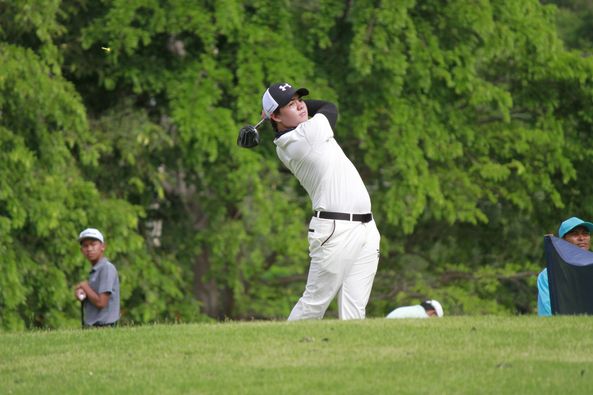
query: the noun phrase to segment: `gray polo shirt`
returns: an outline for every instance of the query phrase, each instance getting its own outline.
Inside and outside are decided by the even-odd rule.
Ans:
[[[110,296],[108,304],[105,308],[100,309],[95,306],[86,298],[84,302],[84,319],[85,325],[103,325],[112,324],[118,321],[120,317],[120,290],[118,274],[116,267],[103,256],[92,268],[89,274],[89,286],[98,294],[109,292]]]

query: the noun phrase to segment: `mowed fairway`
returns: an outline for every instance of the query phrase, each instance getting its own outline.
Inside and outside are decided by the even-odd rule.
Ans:
[[[293,323],[281,322],[228,322],[217,324],[162,325],[95,330],[79,330],[13,333],[0,333],[0,394],[326,394],[587,394],[593,394],[593,317],[556,317],[545,319],[533,317],[446,317],[432,320],[396,320],[376,319],[343,322],[332,320]]]

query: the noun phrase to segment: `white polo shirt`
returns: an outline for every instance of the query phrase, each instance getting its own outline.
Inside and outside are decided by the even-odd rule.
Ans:
[[[333,131],[325,115],[319,113],[301,124],[293,130],[285,133],[274,140],[278,157],[291,172],[296,176],[311,198],[313,211],[327,211],[362,214],[371,212],[371,203],[369,194],[357,170],[334,139]]]
[[[414,305],[412,306],[406,306],[397,308],[388,314],[385,318],[430,318],[423,306],[419,305]]]

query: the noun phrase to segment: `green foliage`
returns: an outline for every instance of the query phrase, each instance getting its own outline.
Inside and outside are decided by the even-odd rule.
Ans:
[[[593,26],[592,22],[593,10],[593,4],[587,0],[547,0],[543,3],[555,4],[557,6],[556,19],[559,34],[568,48],[576,50],[589,57],[593,50]]]
[[[130,310],[129,319],[135,319],[139,312],[134,311],[135,304],[142,306],[142,322],[159,318],[169,309],[168,302],[184,300],[184,294],[178,289],[181,279],[175,264],[155,265],[145,251],[144,241],[135,233],[144,210],[121,199],[105,197],[97,190],[95,185],[82,177],[78,167],[87,166],[97,171],[96,165],[102,149],[93,146],[96,141],[88,128],[84,106],[70,83],[51,73],[48,66],[32,51],[9,45],[2,45],[2,66],[3,74],[0,81],[2,121],[0,125],[0,143],[2,147],[0,178],[0,217],[3,258],[0,292],[0,325],[7,329],[21,329],[25,327],[55,327],[76,325],[78,312],[72,293],[73,284],[85,278],[88,268],[83,266],[76,239],[78,232],[88,226],[96,226],[104,231],[109,242],[108,255],[118,265],[124,287],[122,294]],[[125,297],[143,288],[149,289],[149,294],[160,303],[146,304],[148,297]]]
[[[235,143],[239,126],[260,120],[261,95],[268,84],[285,80],[310,88],[311,97],[336,101],[341,113],[335,136],[357,167],[371,192],[375,216],[382,235],[382,256],[368,315],[383,315],[387,309],[431,297],[440,299],[450,313],[530,313],[535,307],[535,276],[542,264],[541,239],[569,215],[593,219],[593,204],[583,197],[593,193],[592,151],[584,143],[592,126],[593,60],[565,48],[554,25],[567,9],[530,1],[493,0],[461,1],[342,2],[337,0],[282,2],[268,0],[232,1],[46,1],[0,2],[0,248],[6,263],[0,267],[0,326],[7,328],[75,326],[78,312],[69,288],[87,272],[74,239],[84,226],[100,227],[108,238],[108,256],[120,268],[124,320],[143,323],[158,320],[189,321],[213,318],[285,317],[303,289],[308,265],[306,234],[310,203],[304,191],[276,159],[270,127],[263,127],[262,144],[255,150],[240,150]],[[578,43],[586,53],[586,34],[580,34]]]

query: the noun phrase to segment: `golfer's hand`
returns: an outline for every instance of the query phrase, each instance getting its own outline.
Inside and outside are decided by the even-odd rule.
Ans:
[[[86,299],[87,295],[86,294],[82,288],[78,288],[75,293],[76,295],[77,300],[81,301],[81,302]]]
[[[87,294],[89,293],[91,289],[88,283],[88,281],[83,281],[76,285],[75,289],[80,289]]]

